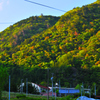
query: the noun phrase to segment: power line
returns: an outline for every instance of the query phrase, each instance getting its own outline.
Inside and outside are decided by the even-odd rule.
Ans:
[[[42,4],[31,1],[27,0],[25,0],[25,1],[36,4],[42,6],[53,9],[64,12],[66,12],[66,11],[59,9],[52,7]]]

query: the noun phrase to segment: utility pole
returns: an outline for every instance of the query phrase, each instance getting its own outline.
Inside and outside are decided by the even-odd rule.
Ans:
[[[82,82],[81,89],[81,97],[82,97],[83,88],[83,84]],[[81,99],[81,100],[82,100],[83,99]]]
[[[89,85],[89,98],[91,98],[91,89]]]
[[[47,70],[48,77],[47,81],[47,85],[48,91],[47,100],[49,100],[49,67]]]
[[[28,93],[28,78],[26,78],[26,97]]]
[[[95,92],[94,90],[95,94],[95,99],[96,97],[96,84],[95,84],[94,88]]]
[[[53,74],[55,73],[52,73],[52,78],[51,76],[52,84],[52,98],[53,96]]]
[[[59,80],[59,91],[61,87],[60,84],[60,78]],[[60,95],[61,97],[61,94]]]
[[[23,79],[21,79],[21,93],[23,93],[23,88],[22,83]]]
[[[59,80],[59,90],[60,88],[60,78]]]
[[[83,96],[84,94],[84,83],[82,81],[83,90],[82,88]]]
[[[95,85],[95,97],[96,95],[96,83]]]
[[[58,83],[55,83],[55,100],[56,100],[56,96],[57,96],[56,90],[58,86]]]
[[[9,100],[10,100],[10,74],[9,76]]]

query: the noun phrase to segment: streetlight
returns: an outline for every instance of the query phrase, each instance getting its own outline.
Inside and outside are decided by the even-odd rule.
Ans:
[[[82,95],[83,89],[83,85],[81,85],[81,97]]]
[[[89,85],[89,98],[91,98],[91,89]]]
[[[47,82],[47,86],[48,88],[49,86],[49,68],[47,69],[48,77]],[[49,100],[49,88],[48,89],[48,91],[47,100]]]
[[[89,98],[91,98],[91,88],[89,91],[90,93],[89,94]]]
[[[10,74],[9,76],[9,100],[10,100]]]
[[[56,90],[58,86],[58,83],[56,83],[55,86],[55,100],[56,100]]]
[[[53,96],[53,72],[52,74],[51,80],[52,82],[52,98]]]
[[[26,78],[26,97],[28,93],[28,78]]]
[[[95,99],[96,97],[96,83],[94,87],[95,89],[94,88],[95,92],[94,90],[95,93]]]

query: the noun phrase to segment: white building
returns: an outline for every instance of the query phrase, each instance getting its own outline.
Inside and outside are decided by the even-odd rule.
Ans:
[[[42,91],[47,92],[49,88],[50,91],[50,88],[45,86],[40,85],[30,82],[28,82],[28,84],[32,84],[32,86],[36,88],[39,93],[44,92]],[[23,92],[23,88],[20,87],[24,87],[25,83],[21,83],[23,84],[19,86],[20,90],[21,88]]]

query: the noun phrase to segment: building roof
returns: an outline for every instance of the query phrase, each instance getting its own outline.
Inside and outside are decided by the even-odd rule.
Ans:
[[[51,90],[49,89],[51,88],[47,87],[41,85],[37,85],[42,88],[48,89]]]
[[[82,96],[76,99],[77,100],[82,100],[80,99],[85,100],[96,100],[93,98],[89,98],[85,96]]]
[[[40,87],[45,89],[49,89],[50,91],[50,88],[48,87],[36,84],[37,83],[27,82],[33,85],[31,86]],[[26,83],[22,83],[22,86],[26,85],[24,84]],[[20,86],[21,88],[21,85]]]
[[[64,89],[66,88],[62,89],[59,89],[59,93],[69,93],[67,94],[79,93],[81,91],[79,89],[69,88]]]

